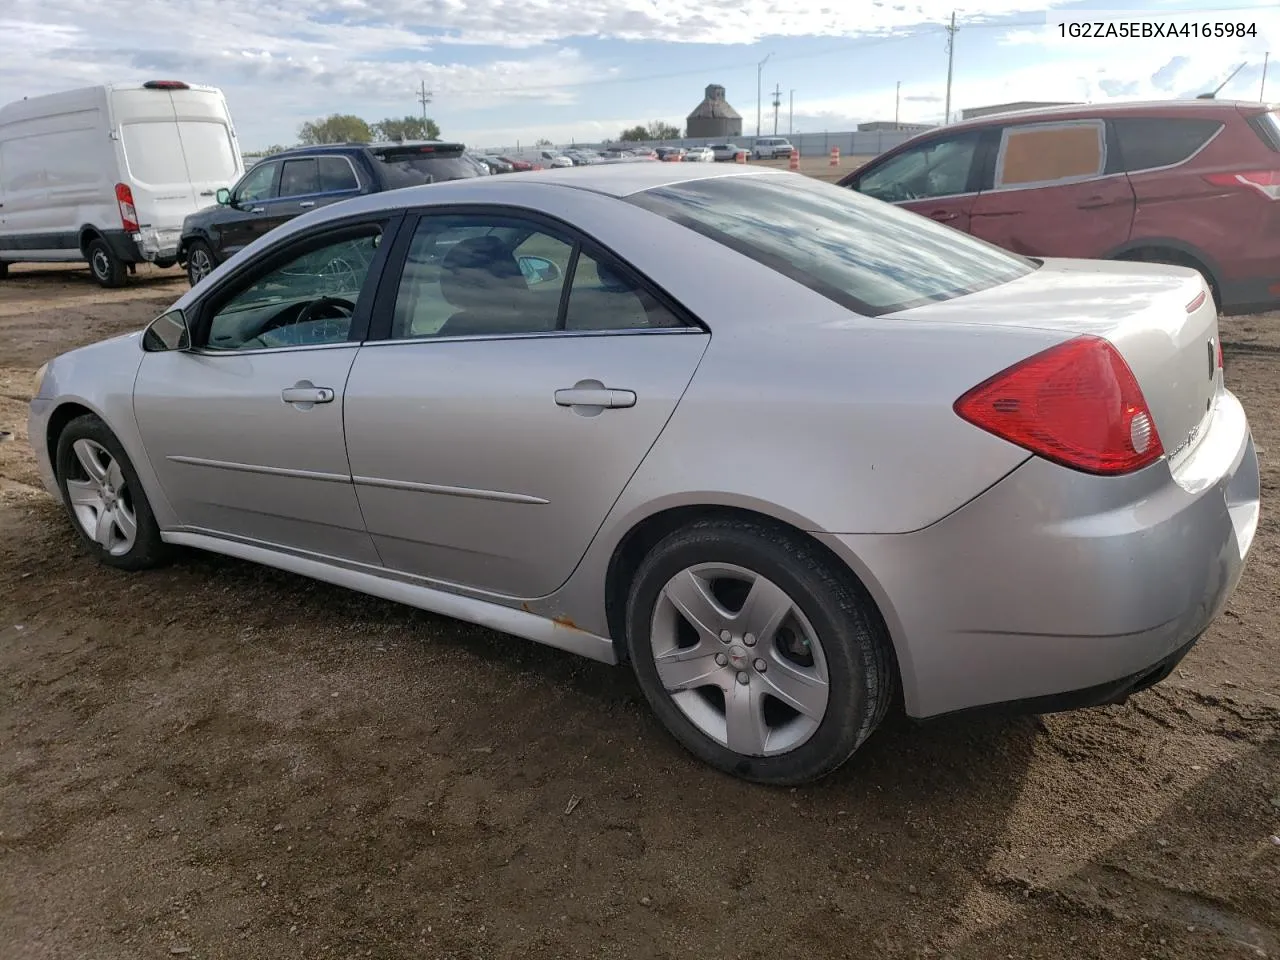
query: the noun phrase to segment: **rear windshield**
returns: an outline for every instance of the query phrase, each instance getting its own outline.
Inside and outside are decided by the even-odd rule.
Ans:
[[[1036,263],[914,213],[826,183],[801,176],[769,174],[700,179],[649,190],[629,197],[629,201],[710,237],[857,312],[878,315],[953,298],[1008,282],[1035,271]]]
[[[427,153],[420,147],[390,148],[370,150],[375,159],[381,162],[381,169],[389,189],[421,185],[436,182],[474,177],[479,174],[475,161],[463,155],[463,146],[432,149]]]
[[[228,128],[220,121],[182,121],[125,122],[121,129],[126,162],[133,177],[140,183],[151,185],[172,185],[189,182],[225,185],[234,181],[238,172],[234,149]]]

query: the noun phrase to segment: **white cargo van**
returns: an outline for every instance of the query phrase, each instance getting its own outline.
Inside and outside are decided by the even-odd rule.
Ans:
[[[163,267],[176,263],[184,217],[213,202],[217,189],[235,184],[245,169],[225,98],[216,87],[163,80],[102,85],[20,100],[0,107],[0,279],[10,263],[88,261],[93,276],[103,287],[119,287],[138,262],[149,261]]]

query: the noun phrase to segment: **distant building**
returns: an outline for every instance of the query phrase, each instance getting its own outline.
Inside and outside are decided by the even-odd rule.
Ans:
[[[1017,111],[1038,109],[1052,107],[1078,105],[1078,102],[1018,101],[1008,103],[964,109],[961,112],[961,119],[968,120],[993,115]]]
[[[706,86],[704,99],[687,118],[686,136],[691,139],[707,138],[722,139],[733,139],[742,135],[742,116],[725,101],[725,88],[717,83]]]
[[[908,132],[915,133],[933,129],[935,125],[915,123],[899,123],[891,121],[873,121],[857,124],[857,132]]]

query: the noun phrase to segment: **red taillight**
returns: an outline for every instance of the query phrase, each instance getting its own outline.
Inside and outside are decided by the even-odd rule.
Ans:
[[[1131,369],[1113,345],[1104,339],[1086,334],[1025,359],[966,392],[954,405],[955,412],[968,422],[1055,463],[1091,474],[1116,475],[1136,471],[1158,460],[1164,452],[1153,418]]]
[[[1224,360],[1223,349],[1221,339],[1218,339],[1216,346],[1216,364],[1219,369],[1224,369]]]
[[[138,218],[130,187],[122,183],[117,183],[114,188],[124,231],[132,233],[139,230]]]
[[[183,81],[163,80],[157,80],[155,81],[148,81],[143,84],[144,88],[148,89],[163,90],[186,90],[190,89],[189,85]]]
[[[1203,179],[1213,185],[1223,187],[1244,187],[1254,189],[1270,199],[1280,199],[1280,169],[1271,171],[1258,171],[1204,174]]]

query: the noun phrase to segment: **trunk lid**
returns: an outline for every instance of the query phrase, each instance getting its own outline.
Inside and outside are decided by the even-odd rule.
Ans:
[[[1105,337],[1118,349],[1136,376],[1150,409],[1166,453],[1174,467],[1192,451],[1205,431],[1205,423],[1223,379],[1217,365],[1218,317],[1213,298],[1200,274],[1188,268],[1129,262],[1046,259],[1036,272],[992,289],[892,314],[895,319],[1060,331],[1064,339],[1085,334]]]

